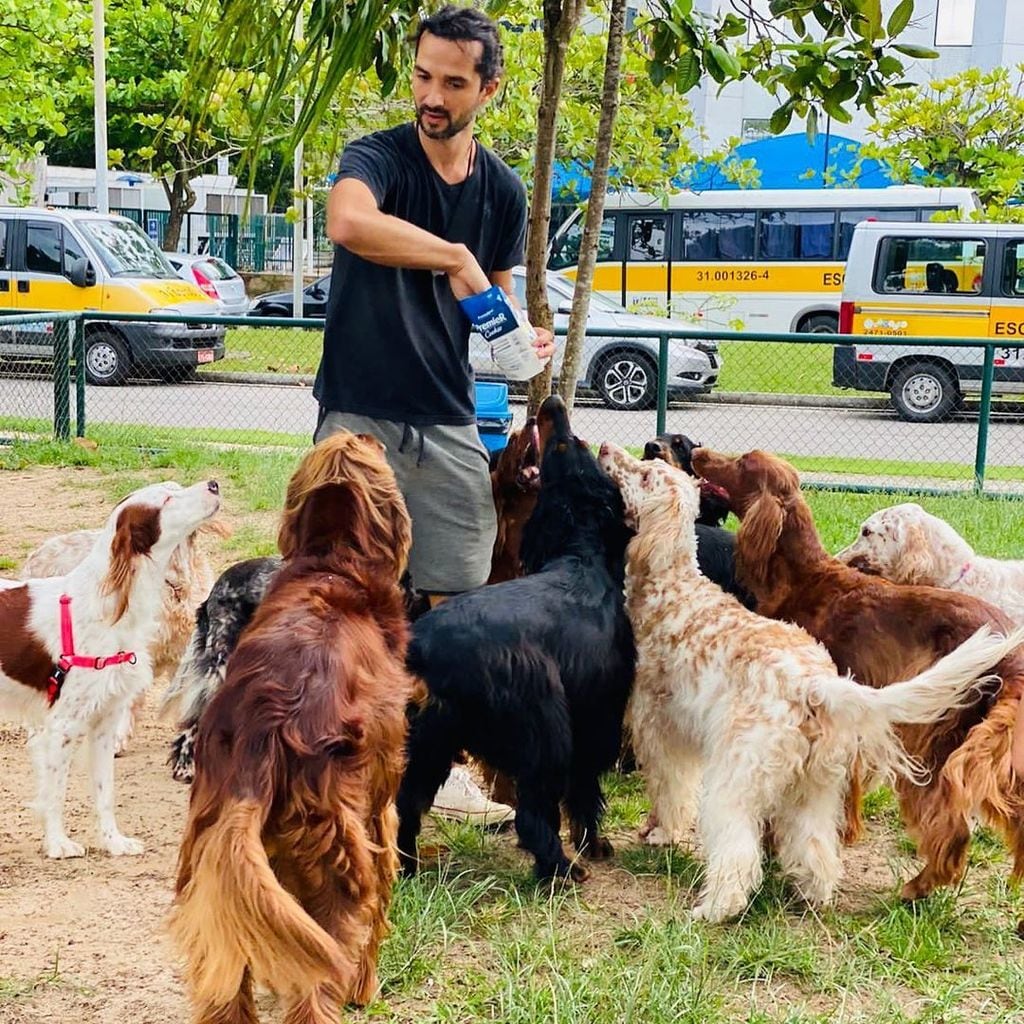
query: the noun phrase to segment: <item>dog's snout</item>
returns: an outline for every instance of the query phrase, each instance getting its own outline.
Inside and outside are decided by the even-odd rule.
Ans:
[[[650,460],[657,459],[661,453],[661,448],[658,442],[654,441],[650,441],[645,444],[644,449],[643,456],[645,460]]]
[[[215,494],[219,494],[219,483],[215,480],[209,480],[207,483],[207,488],[211,493]]]

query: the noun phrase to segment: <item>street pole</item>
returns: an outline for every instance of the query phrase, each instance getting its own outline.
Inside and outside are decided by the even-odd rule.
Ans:
[[[96,208],[101,213],[109,213],[109,198],[107,164],[107,129],[105,51],[104,0],[93,0],[93,53],[94,75],[94,126],[95,148],[95,188]]]
[[[295,218],[293,225],[293,316],[301,318],[303,313],[303,229],[305,206],[302,196],[303,188],[303,163],[304,147],[301,138],[296,145],[293,162],[293,202],[292,211]],[[296,14],[295,37],[296,44],[303,42],[303,17],[301,7]],[[294,116],[297,125],[301,112],[302,99],[297,91],[294,100]]]

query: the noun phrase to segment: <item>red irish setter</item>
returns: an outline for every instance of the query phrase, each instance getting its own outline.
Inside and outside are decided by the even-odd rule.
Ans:
[[[536,418],[530,417],[522,428],[512,433],[505,448],[497,455],[490,473],[497,524],[497,531],[492,554],[492,563],[488,583],[495,583],[517,578],[523,574],[519,556],[523,527],[535,508],[540,484],[540,435]]]
[[[226,678],[202,717],[197,742],[197,768],[179,866],[171,931],[182,954],[199,1024],[255,1024],[254,982],[266,985],[287,1003],[287,1024],[335,1024],[345,1003],[367,1004],[376,992],[376,959],[397,866],[395,796],[404,765],[405,710],[414,686],[404,667],[407,627],[399,581],[410,549],[410,519],[380,444],[369,436],[340,433],[322,441],[305,458],[290,481],[278,540],[284,561],[228,662]]]
[[[800,491],[798,474],[787,462],[759,450],[733,458],[702,448],[693,452],[694,471],[727,491],[732,508],[741,520],[737,549],[740,579],[756,596],[758,613],[797,623],[823,643],[842,672],[852,672],[859,682],[879,687],[916,674],[959,645],[985,623],[1008,635],[1014,625],[1005,614],[975,597],[927,586],[897,585],[846,566],[827,554],[817,535],[810,510]],[[971,819],[977,814],[1002,833],[1014,856],[1013,879],[1024,877],[1024,787],[1012,769],[1010,752],[1014,720],[1024,687],[1024,654],[1018,649],[994,669],[1003,679],[1002,689],[967,708],[952,713],[936,725],[905,727],[901,732],[906,747],[930,772],[930,783],[919,787],[900,779],[897,788],[906,825],[917,842],[925,867],[903,887],[904,899],[922,898],[938,886],[956,883],[965,871]],[[849,808],[848,836],[859,832],[859,802],[854,797]]]

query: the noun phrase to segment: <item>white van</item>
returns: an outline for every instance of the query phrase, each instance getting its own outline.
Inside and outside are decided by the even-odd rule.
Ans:
[[[856,226],[847,263],[840,312],[840,333],[865,335],[865,342],[835,347],[833,363],[833,386],[890,393],[892,405],[903,420],[932,423],[950,416],[966,395],[981,391],[984,348],[902,346],[876,342],[904,337],[993,339],[1001,342],[995,353],[993,395],[1024,394],[1024,225],[967,223],[903,223],[863,222]]]
[[[0,360],[52,360],[52,326],[46,323],[2,327],[2,313],[57,312],[91,312],[220,315],[222,305],[203,293],[195,284],[182,280],[168,260],[136,223],[127,217],[80,210],[0,207]],[[224,358],[225,332],[221,325],[97,321],[86,325],[84,361],[87,381],[94,384],[121,384],[132,372],[179,378],[198,365]]]

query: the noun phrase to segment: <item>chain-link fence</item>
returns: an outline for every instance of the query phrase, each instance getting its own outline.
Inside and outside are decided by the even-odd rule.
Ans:
[[[762,448],[792,459],[808,481],[852,486],[931,490],[970,490],[983,478],[988,492],[1024,492],[1024,406],[1013,399],[1021,372],[1008,365],[1021,355],[983,341],[899,339],[899,350],[875,344],[869,358],[847,338],[818,335],[711,335],[681,328],[672,337],[625,328],[614,338],[587,336],[574,424],[578,433],[593,443],[605,439],[637,449],[659,432],[681,433],[726,452]],[[161,448],[208,444],[305,448],[314,432],[317,408],[310,389],[323,345],[322,322],[272,318],[116,317],[39,314],[0,317],[0,436],[12,440],[79,434],[102,443]],[[494,369],[484,344],[473,345],[470,355],[482,380]],[[512,414],[516,425],[526,417],[521,387],[513,385]],[[986,367],[994,382],[991,399],[983,393]]]

